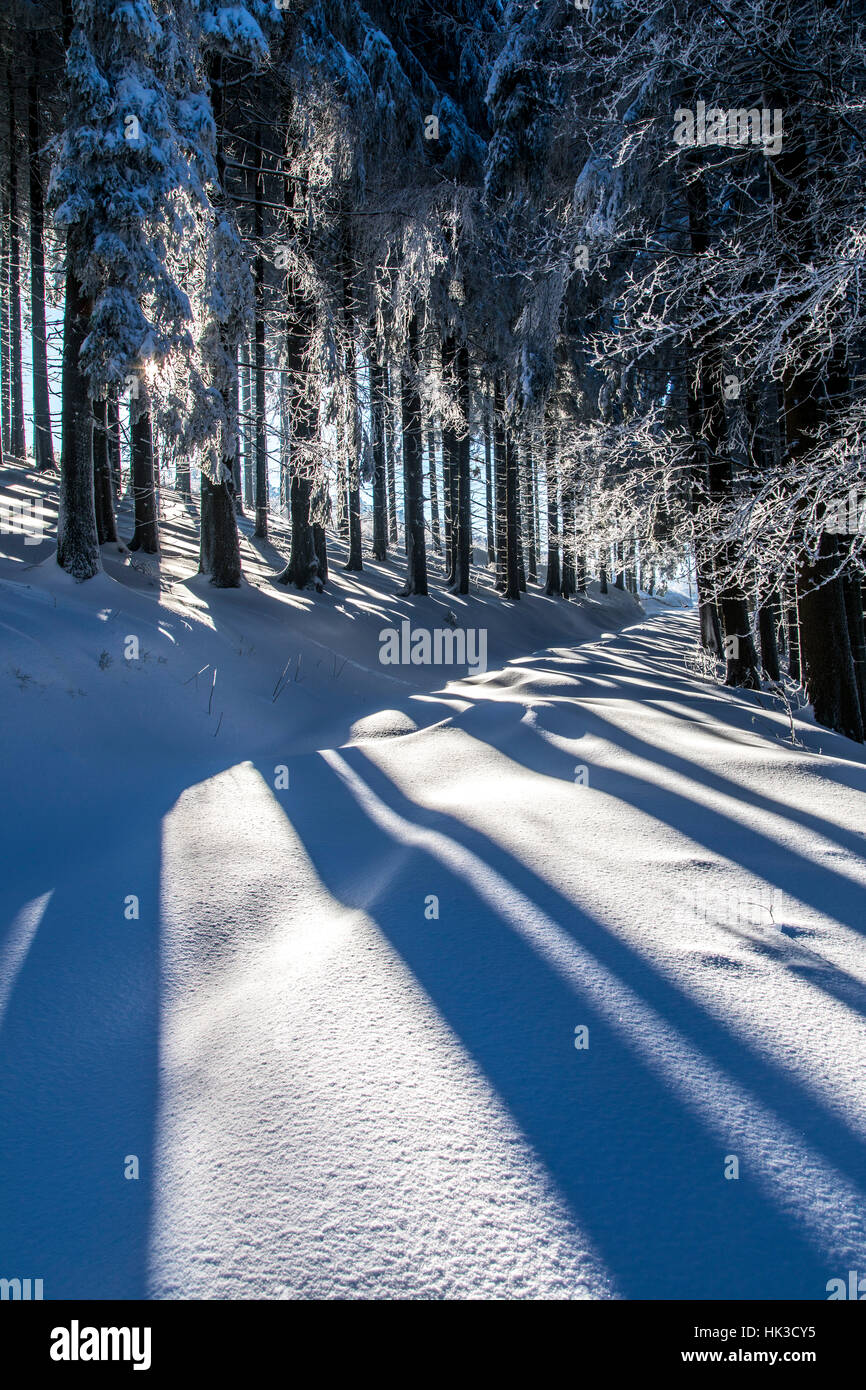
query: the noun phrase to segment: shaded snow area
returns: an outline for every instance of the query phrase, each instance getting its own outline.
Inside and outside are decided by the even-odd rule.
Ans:
[[[169,495],[162,560],[105,549],[106,574],[78,587],[55,567],[49,537],[38,548],[6,535],[0,573],[3,817],[0,959],[0,1191],[3,1273],[44,1279],[45,1298],[827,1298],[826,1281],[866,1267],[864,849],[866,771],[862,747],[788,714],[768,695],[737,694],[692,673],[697,618],[674,595],[643,610],[621,592],[565,603],[535,594],[512,606],[492,594],[487,574],[467,601],[434,584],[430,599],[395,599],[403,557],[347,576],[335,541],[333,579],[325,596],[287,592],[268,580],[286,549],[243,536],[244,588],[220,593],[195,575],[194,517]],[[489,668],[479,674],[379,663],[379,632],[388,625],[450,626],[449,611],[460,627],[486,630]]]

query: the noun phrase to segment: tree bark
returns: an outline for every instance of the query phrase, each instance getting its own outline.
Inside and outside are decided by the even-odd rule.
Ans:
[[[514,601],[519,600],[521,591],[519,556],[519,493],[518,454],[512,431],[506,423],[505,437],[506,453],[505,484],[506,539],[506,581],[505,598]]]
[[[245,342],[241,367],[241,401],[243,417],[242,427],[243,443],[243,495],[245,508],[251,511],[254,506],[254,477],[255,471],[252,417],[253,413],[252,386],[252,375],[249,344]]]
[[[133,403],[131,427],[132,431],[132,480],[134,504],[134,533],[127,547],[132,551],[142,550],[150,555],[159,551],[159,533],[155,487],[152,424],[149,409],[145,402]]]
[[[419,357],[417,316],[413,315],[409,324],[406,356],[401,375],[403,460],[406,491],[407,576],[400,596],[416,595],[425,596],[428,591],[423,502],[423,470],[421,416],[421,403],[418,384]]]
[[[383,379],[382,369],[376,356],[376,345],[372,342],[370,354],[370,402],[373,463],[373,558],[380,562],[387,561],[387,475],[385,453],[384,424]]]
[[[109,443],[107,400],[93,401],[94,428],[93,441],[94,493],[97,536],[100,545],[118,540],[114,508],[114,491],[112,483]]]
[[[441,552],[442,545],[441,540],[436,462],[435,433],[432,426],[426,433],[431,514],[431,533],[433,546],[437,552]]]
[[[396,498],[395,433],[392,415],[391,396],[391,382],[390,367],[386,364],[383,369],[384,398],[383,403],[383,421],[387,474],[389,542],[396,546],[399,540]]]
[[[471,444],[470,429],[470,395],[471,391],[469,353],[465,347],[461,347],[456,356],[456,367],[459,403],[464,424],[458,446],[457,507],[457,530],[455,546],[455,568],[454,591],[461,595],[469,594],[472,547],[471,486],[470,455]]]
[[[10,448],[12,455],[23,460],[26,456],[26,442],[23,397],[23,368],[22,357],[20,253],[18,178],[14,86],[10,77],[8,93],[9,187],[9,228],[10,250],[9,275],[11,427]]]
[[[61,427],[62,431],[58,526],[57,563],[78,581],[89,579],[101,570],[96,521],[93,476],[93,413],[85,379],[80,366],[80,353],[89,322],[90,303],[84,299],[75,269],[75,241],[71,232],[67,239],[66,294],[64,320]]]
[[[29,164],[32,374],[34,455],[37,470],[44,471],[55,467],[51,422],[47,359],[47,341],[45,303],[44,224],[44,202],[40,147],[38,90],[40,73],[39,38],[34,32],[31,41],[31,67],[28,98],[28,142]]]
[[[485,405],[483,421],[485,461],[485,494],[486,516],[487,554],[488,567],[495,565],[496,559],[494,512],[494,501],[491,428],[488,409]]]
[[[545,588],[545,594],[549,596],[560,595],[561,588],[558,503],[557,488],[558,488],[556,458],[557,442],[556,431],[549,423],[545,431],[546,457],[547,512],[548,544],[547,569]]]

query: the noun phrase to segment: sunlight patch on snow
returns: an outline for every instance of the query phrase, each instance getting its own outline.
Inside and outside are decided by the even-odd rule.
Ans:
[[[4,1013],[14,987],[15,981],[21,970],[38,928],[53,894],[53,889],[28,903],[20,909],[11,922],[4,942],[0,947],[0,1021]]]

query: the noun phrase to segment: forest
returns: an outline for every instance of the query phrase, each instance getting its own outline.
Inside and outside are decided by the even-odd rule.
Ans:
[[[346,569],[405,554],[405,593],[424,595],[431,555],[457,594],[467,593],[476,539],[508,603],[536,584],[568,600],[591,581],[651,592],[688,560],[695,572],[703,649],[729,686],[776,689],[789,676],[823,724],[862,742],[866,715],[866,644],[863,613],[863,20],[856,5],[773,0],[745,5],[491,2],[213,4],[211,0],[13,0],[3,19],[2,444],[4,456],[59,472],[58,564],[83,583],[100,569],[100,546],[120,539],[134,552],[159,553],[162,481],[199,509],[200,570],[223,588],[240,584],[239,515],[265,539],[272,511],[290,520],[290,545],[278,583],[316,591],[328,583],[328,527],[347,540]],[[118,538],[116,503],[124,493],[134,500],[134,532]]]

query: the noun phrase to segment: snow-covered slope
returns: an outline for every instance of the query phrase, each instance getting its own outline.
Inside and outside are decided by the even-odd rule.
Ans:
[[[429,600],[396,600],[398,564],[335,577],[330,596],[293,595],[269,584],[278,552],[244,541],[247,586],[221,594],[195,576],[191,521],[178,506],[161,563],[106,553],[107,575],[77,588],[50,561],[50,541],[25,553],[13,536],[0,572],[4,864],[0,926],[1,1275],[44,1278],[46,1297],[643,1297],[826,1298],[826,1281],[866,1267],[863,902],[866,769],[861,748],[800,719],[793,722],[767,697],[731,693],[690,673],[694,614],[662,604],[646,619],[626,595],[504,605],[485,585],[466,602],[436,589]],[[461,626],[488,629],[488,671],[450,684],[440,669],[380,665],[378,632],[388,624],[439,625],[451,609]]]

